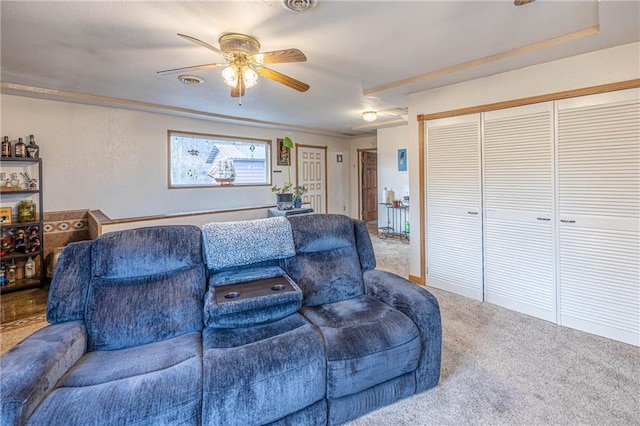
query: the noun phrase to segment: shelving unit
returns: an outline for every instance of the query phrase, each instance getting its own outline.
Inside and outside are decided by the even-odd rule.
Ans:
[[[402,243],[409,243],[409,234],[406,230],[405,225],[407,222],[407,212],[410,206],[401,204],[397,206],[386,203],[380,203],[381,206],[385,206],[387,209],[387,225],[378,228],[378,238],[385,239],[391,237],[399,237]]]
[[[5,267],[5,272],[9,272],[9,266],[15,264],[24,267],[24,263],[30,256],[36,263],[36,275],[32,278],[23,278],[11,283],[7,282],[0,289],[0,293],[4,293],[42,286],[46,280],[43,255],[43,217],[42,176],[42,158],[16,158],[0,158],[0,170],[6,174],[25,172],[31,175],[37,170],[38,189],[20,189],[8,188],[4,186],[0,187],[1,203],[3,207],[11,207],[12,211],[11,223],[0,223],[0,237],[9,239],[12,243],[2,249],[3,254],[0,258],[0,264]],[[27,199],[33,200],[37,207],[35,221],[23,222],[18,222],[17,207],[19,202]],[[24,230],[24,248],[27,252],[17,251],[15,245],[16,236],[19,230]]]

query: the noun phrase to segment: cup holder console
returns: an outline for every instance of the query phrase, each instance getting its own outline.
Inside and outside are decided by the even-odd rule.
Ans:
[[[274,294],[278,294],[297,291],[285,276],[269,278],[242,283],[228,285],[216,287],[216,304],[222,304],[251,298],[267,296]]]

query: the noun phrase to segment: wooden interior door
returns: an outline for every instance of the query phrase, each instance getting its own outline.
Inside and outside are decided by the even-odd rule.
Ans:
[[[378,197],[377,174],[377,152],[365,151],[361,155],[362,173],[362,191],[361,195],[362,199],[362,219],[366,222],[377,220],[378,216]]]
[[[296,144],[297,178],[297,184],[306,186],[308,191],[303,197],[303,203],[309,203],[314,212],[319,213],[327,213],[327,196],[326,173],[327,164],[326,161],[326,155],[327,147],[320,147]]]

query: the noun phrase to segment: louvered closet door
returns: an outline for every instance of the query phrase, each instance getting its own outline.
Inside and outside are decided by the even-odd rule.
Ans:
[[[484,114],[483,141],[484,198],[485,220],[484,226],[485,264],[484,288],[486,301],[546,320],[555,322],[555,261],[552,213],[553,209],[553,102],[493,111]]]
[[[560,324],[640,346],[640,257],[639,253],[640,193],[640,90],[633,89],[558,102],[558,176]]]
[[[427,280],[430,285],[480,300],[482,300],[482,227],[481,198],[480,133],[480,114],[428,121],[425,127],[427,146],[427,230],[428,236],[427,263],[428,267]]]

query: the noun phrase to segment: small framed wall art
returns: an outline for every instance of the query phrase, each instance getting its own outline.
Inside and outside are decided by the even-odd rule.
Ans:
[[[277,139],[277,166],[288,166],[289,164],[291,153],[291,148],[284,146],[284,139]]]
[[[397,152],[397,168],[398,172],[407,172],[407,150],[408,149],[404,148],[402,149],[398,149]]]

